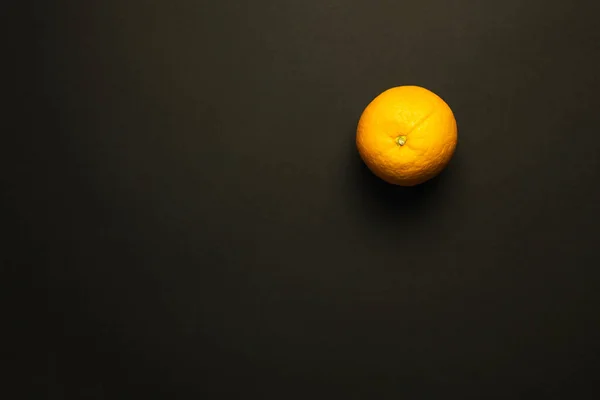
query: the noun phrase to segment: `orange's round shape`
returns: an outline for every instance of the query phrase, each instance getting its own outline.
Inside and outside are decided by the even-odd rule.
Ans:
[[[453,155],[457,142],[457,124],[450,107],[438,96],[429,90],[416,86],[400,86],[388,90],[380,94],[364,110],[358,124],[356,142],[360,156],[371,171],[386,182],[402,186],[413,186],[424,182],[436,176],[446,167]]]

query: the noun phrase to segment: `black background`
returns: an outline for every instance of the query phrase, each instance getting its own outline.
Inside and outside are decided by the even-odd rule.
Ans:
[[[10,238],[3,253],[5,326],[12,335],[4,356],[23,392],[43,399],[232,398],[448,398],[592,398],[600,353],[600,280],[597,227],[600,195],[599,6],[591,1],[402,1],[392,0],[126,1],[42,1],[28,7],[6,7],[8,37],[17,62],[9,77],[13,110],[6,118],[2,193]],[[356,122],[371,99],[390,86],[420,84],[440,95],[452,107],[459,125],[459,145],[451,165],[436,179],[411,190],[388,185],[374,178],[359,160],[354,143]]]

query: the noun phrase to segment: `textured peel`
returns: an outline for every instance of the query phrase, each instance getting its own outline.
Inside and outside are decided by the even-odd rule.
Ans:
[[[436,176],[446,167],[453,155],[457,144],[457,125],[450,107],[438,96],[429,90],[416,86],[400,86],[385,91],[375,98],[365,109],[358,123],[356,141],[359,154],[369,169],[376,175],[387,182],[403,186],[413,186],[424,182]],[[405,138],[399,141],[399,137]]]

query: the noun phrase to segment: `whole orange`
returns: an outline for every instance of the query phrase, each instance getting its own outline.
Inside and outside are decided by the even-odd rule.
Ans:
[[[439,174],[448,164],[454,153],[457,141],[457,125],[452,110],[439,96],[424,88],[416,86],[401,86],[389,89],[377,96],[364,110],[358,123],[356,141],[360,156],[371,171],[377,176],[389,183],[404,186],[413,186],[424,182]]]

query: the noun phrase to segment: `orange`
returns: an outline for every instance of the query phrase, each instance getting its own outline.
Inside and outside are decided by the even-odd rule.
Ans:
[[[413,186],[424,182],[439,174],[451,160],[457,144],[457,125],[452,110],[439,96],[424,88],[416,86],[402,86],[389,89],[377,96],[363,111],[357,127],[356,143],[360,156],[367,166],[375,175],[389,183],[404,186]]]

